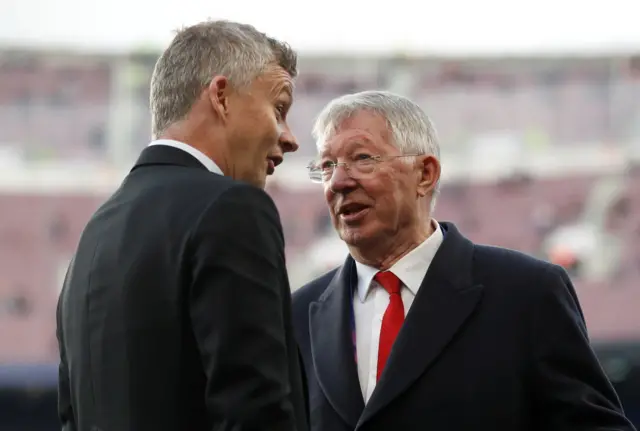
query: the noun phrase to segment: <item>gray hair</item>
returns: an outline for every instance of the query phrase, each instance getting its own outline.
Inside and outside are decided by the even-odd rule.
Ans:
[[[151,81],[150,98],[150,108],[152,116],[152,132],[154,140],[167,129],[171,124],[184,119],[201,93],[210,83],[215,75],[224,75],[237,88],[246,87],[270,65],[275,64],[283,68],[294,78],[297,74],[297,54],[287,45],[260,32],[250,25],[220,20],[203,22],[180,30],[158,60],[155,66]]]
[[[365,91],[357,93],[341,96],[328,103],[318,116],[314,125],[312,133],[318,148],[320,150],[325,141],[335,133],[342,122],[363,110],[378,115],[385,119],[394,140],[393,144],[404,154],[419,154],[432,155],[440,160],[440,148],[436,130],[432,122],[425,112],[416,103],[405,97],[386,91]],[[431,200],[431,210],[435,207],[436,196],[439,192],[440,182],[438,181]]]

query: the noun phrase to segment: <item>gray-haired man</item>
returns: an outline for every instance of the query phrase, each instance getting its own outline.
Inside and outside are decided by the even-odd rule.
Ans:
[[[351,252],[342,266],[300,288],[294,295],[294,318],[296,334],[303,353],[309,385],[312,431],[422,431],[426,430],[559,431],[633,430],[612,387],[592,351],[576,293],[564,269],[514,251],[475,244],[463,236],[452,223],[434,220],[432,213],[440,177],[439,144],[432,122],[416,103],[392,93],[370,91],[342,97],[330,102],[317,119],[314,134],[318,141],[319,158],[310,165],[310,178],[321,185],[336,230]]]

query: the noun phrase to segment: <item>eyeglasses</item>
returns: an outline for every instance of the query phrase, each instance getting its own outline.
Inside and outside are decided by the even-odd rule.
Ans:
[[[352,179],[365,179],[374,173],[379,163],[393,160],[398,158],[419,156],[421,154],[406,154],[397,156],[368,156],[348,162],[340,162],[326,161],[319,164],[311,161],[307,167],[309,171],[309,176],[312,182],[319,183],[323,183],[329,181],[332,177],[337,167],[342,165]]]

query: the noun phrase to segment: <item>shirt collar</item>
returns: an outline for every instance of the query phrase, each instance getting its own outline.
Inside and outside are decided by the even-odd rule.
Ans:
[[[222,171],[215,162],[203,153],[197,149],[185,143],[173,140],[165,139],[160,139],[151,142],[149,146],[159,145],[163,145],[173,147],[184,151],[188,153],[195,158],[202,164],[211,172],[221,175],[224,175]]]
[[[427,239],[395,263],[389,270],[396,275],[407,288],[411,291],[414,296],[416,295],[431,263],[439,247],[442,243],[444,238],[443,233],[437,221],[431,220],[435,230]],[[372,280],[379,271],[375,268],[356,261],[356,265],[358,281],[358,295],[361,302],[364,302],[371,288]]]

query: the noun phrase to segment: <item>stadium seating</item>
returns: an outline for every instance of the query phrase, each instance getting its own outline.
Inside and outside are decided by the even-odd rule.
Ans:
[[[0,327],[0,362],[14,361],[25,362],[50,360],[55,357],[57,346],[55,340],[55,305],[67,265],[74,251],[82,229],[103,198],[89,195],[56,195],[5,194],[0,196],[0,289]]]
[[[322,105],[340,94],[401,83],[435,121],[444,150],[468,151],[479,138],[507,131],[528,147],[606,145],[640,140],[640,79],[616,67],[624,63],[623,59],[569,60],[471,60],[453,66],[448,60],[400,61],[385,59],[379,61],[348,59],[305,61],[288,121],[301,144],[299,155],[310,159],[317,153],[309,131]],[[147,141],[149,127],[146,100],[152,61],[140,65],[141,76],[115,79],[115,62],[111,57],[35,52],[0,52],[0,151],[6,146],[28,160],[105,161],[112,122],[114,94],[130,89],[135,128],[119,134],[119,145],[134,155]],[[27,362],[56,360],[56,350],[54,317],[56,300],[65,270],[85,223],[105,196],[76,193],[0,193],[0,362]],[[577,175],[548,178],[514,178],[497,182],[445,182],[435,213],[437,219],[455,222],[464,233],[474,241],[517,249],[539,256],[546,235],[555,228],[577,220],[597,179],[596,175]],[[619,267],[606,282],[574,278],[593,338],[601,339],[640,337],[640,320],[636,312],[640,304],[640,175],[637,170],[628,173],[622,194],[607,216],[607,231],[623,243]],[[291,189],[271,185],[268,190],[279,207],[285,233],[288,257],[297,257],[326,234],[330,225],[320,189]],[[396,73],[402,69],[407,82],[396,83]],[[476,72],[464,74],[465,66]]]
[[[443,142],[450,148],[465,148],[477,138],[508,130],[528,146],[539,147],[550,145],[582,145],[594,143],[609,143],[640,135],[637,124],[640,117],[640,80],[622,70],[614,74],[610,58],[597,59],[583,64],[577,59],[561,62],[535,58],[514,63],[507,59],[490,62],[481,59],[452,66],[448,61],[435,59],[425,67],[425,61],[408,62],[388,59],[368,60],[365,68],[361,59],[303,59],[303,72],[298,81],[294,107],[290,114],[290,124],[301,143],[300,155],[311,157],[316,153],[309,135],[314,119],[323,105],[338,95],[382,86],[395,87],[398,72],[409,80],[404,87],[435,121]],[[148,58],[140,59],[132,76],[123,81],[115,71],[119,62],[108,56],[80,56],[69,54],[33,52],[25,53],[10,52],[3,56],[0,66],[0,145],[16,146],[30,158],[77,159],[102,159],[105,155],[111,118],[115,112],[110,105],[115,95],[127,88],[132,94],[127,109],[135,111],[132,116],[136,118],[134,128],[120,144],[135,153],[148,140],[148,85],[152,68]],[[612,64],[621,65],[625,59],[618,59]]]
[[[29,159],[66,159],[95,160],[103,159],[106,153],[107,125],[109,118],[109,105],[111,86],[110,64],[99,59],[80,61],[66,58],[67,61],[56,61],[55,55],[51,58],[17,55],[5,57],[0,65],[0,146],[16,146],[19,152]]]
[[[64,271],[85,223],[104,197],[92,195],[52,195],[0,194],[0,294],[0,303],[4,304],[0,314],[0,325],[8,330],[0,331],[0,362],[11,360],[29,361],[54,358],[56,348],[53,321],[56,297],[61,284]],[[436,218],[455,222],[465,234],[475,241],[518,249],[537,255],[544,234],[552,226],[569,222],[579,215],[590,187],[597,178],[590,176],[534,180],[525,178],[507,182],[488,184],[448,184],[442,191],[436,211]],[[593,284],[579,279],[575,280],[592,335],[597,338],[640,336],[640,325],[636,311],[640,303],[640,174],[628,178],[624,199],[627,210],[616,210],[617,220],[609,222],[611,232],[626,241],[620,270],[612,280]],[[284,190],[276,186],[268,188],[282,215],[288,257],[301,253],[329,230],[328,214],[320,190]],[[551,207],[543,224],[534,216],[536,208]]]

